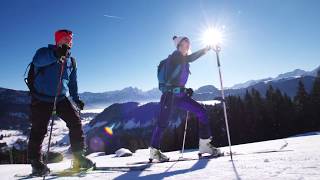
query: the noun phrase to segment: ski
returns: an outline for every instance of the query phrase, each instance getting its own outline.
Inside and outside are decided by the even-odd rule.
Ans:
[[[42,177],[43,176],[39,176],[32,174],[15,174],[14,177],[19,179],[20,180],[29,179],[38,177]]]
[[[173,159],[169,159],[169,161],[154,161],[150,162],[150,160],[148,161],[144,161],[129,163],[127,163],[127,165],[131,165],[146,164],[154,164],[171,162],[188,161],[193,161],[205,159],[214,159],[225,156],[230,156],[230,153],[228,152],[222,152],[222,153],[216,156],[206,155],[199,155],[198,153],[198,157],[185,158]],[[234,156],[242,155],[259,154],[270,153],[274,153],[289,152],[294,150],[264,150],[262,151],[257,151],[253,152],[245,153],[232,152],[233,157]]]
[[[234,152],[231,154],[236,156],[240,155],[244,155],[259,154],[274,153],[288,152],[293,151],[295,150],[270,150],[272,149],[268,150],[258,151],[243,153]],[[230,156],[230,154],[231,153],[227,152],[226,151],[225,156]]]
[[[125,171],[123,172],[132,171],[143,171],[150,167],[150,165],[146,164],[145,164],[141,166],[126,166],[110,167],[97,167],[93,170],[96,171]]]
[[[87,169],[82,168],[84,169],[78,169],[76,170],[72,168],[65,169],[61,171],[55,171],[51,172],[48,176],[59,176],[57,177],[62,176],[60,177],[67,176],[79,176],[79,177],[83,176],[87,173],[94,170],[95,168],[96,167],[92,167]]]
[[[141,166],[103,166],[94,167],[84,170],[76,171],[72,169],[68,169],[61,171],[56,171],[52,173],[49,174],[49,176],[55,176],[59,177],[70,176],[76,176],[80,177],[85,176],[88,172],[99,171],[119,171],[123,172],[134,171],[143,171],[146,169],[150,167],[151,166],[145,165]]]
[[[94,170],[94,167],[90,167],[92,168],[84,169],[80,169],[76,170],[72,168],[68,168],[60,171],[52,171],[44,176],[81,176],[81,174],[84,174],[90,171]],[[34,174],[30,173],[32,174],[16,174],[15,177],[18,177],[24,179],[32,178],[37,177],[43,177],[43,175]]]
[[[154,161],[150,162],[150,160],[148,161],[144,161],[129,163],[127,163],[127,165],[131,165],[144,164],[155,164],[164,163],[173,162],[188,161],[192,161],[206,159],[213,159],[218,158],[226,155],[223,153],[221,153],[221,154],[213,156],[209,155],[205,155],[205,156],[202,155],[201,157],[183,158],[174,159],[170,159],[167,161]]]
[[[73,176],[80,177],[85,176],[88,172],[99,171],[121,171],[125,172],[132,171],[143,171],[150,167],[150,166],[146,164],[147,165],[137,166],[107,166],[103,167],[103,166],[88,168],[90,169],[85,169],[75,170],[71,168],[66,169],[58,171],[53,171],[46,175],[47,176],[60,177],[64,177]],[[42,176],[41,176],[33,174],[17,174],[13,177],[16,177],[22,179],[26,179],[38,177],[44,177]]]

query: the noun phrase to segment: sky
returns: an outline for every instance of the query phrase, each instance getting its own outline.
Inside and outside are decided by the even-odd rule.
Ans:
[[[79,91],[101,92],[122,89],[129,86],[147,90],[157,87],[157,81],[156,72],[158,63],[175,50],[172,39],[173,35],[187,36],[191,41],[192,52],[204,47],[200,39],[207,26],[224,27],[224,35],[225,39],[222,44],[221,58],[223,78],[226,87],[249,80],[270,77],[299,68],[306,70],[312,70],[320,65],[320,1],[314,0],[246,0],[242,1],[230,0],[221,1],[211,0],[113,0],[82,1],[42,0],[2,0],[0,8],[0,87],[23,90],[27,89],[22,78],[26,67],[31,61],[34,54],[37,49],[54,43],[54,32],[58,29],[67,28],[74,32],[72,55],[77,58],[78,68],[78,81]],[[213,85],[219,88],[219,79],[214,51],[210,52],[191,64],[191,75],[187,84],[188,87],[196,88],[206,85]]]

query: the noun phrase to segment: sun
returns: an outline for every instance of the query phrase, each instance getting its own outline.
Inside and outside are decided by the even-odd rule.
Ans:
[[[201,40],[203,44],[203,45],[208,46],[208,45],[213,46],[221,45],[222,44],[224,40],[224,36],[223,31],[218,28],[209,27],[203,32]]]

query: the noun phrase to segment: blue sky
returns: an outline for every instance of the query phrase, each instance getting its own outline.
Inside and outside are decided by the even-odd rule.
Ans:
[[[252,79],[270,77],[299,68],[307,70],[311,70],[320,65],[320,1],[314,0],[280,0],[226,1],[204,0],[200,1],[144,0],[87,1],[13,0],[2,0],[0,8],[0,20],[1,24],[0,33],[0,87],[19,89],[26,89],[23,79],[23,72],[37,49],[54,42],[54,31],[65,27],[74,31],[74,46],[72,53],[77,59],[79,88],[80,92],[86,91],[97,92],[120,89],[128,86],[132,86],[147,90],[157,86],[156,69],[159,61],[167,57],[174,49],[172,38],[174,34],[188,36],[191,40],[193,52],[203,46],[199,40],[206,26],[211,25],[225,26],[226,40],[222,46],[221,57],[225,86],[229,86]],[[191,75],[187,86],[195,88],[210,84],[220,87],[214,53],[210,52],[206,55],[191,65]],[[108,17],[104,15],[115,16],[117,17]]]

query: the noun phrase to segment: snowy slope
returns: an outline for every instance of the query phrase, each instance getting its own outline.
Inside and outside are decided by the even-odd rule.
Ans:
[[[105,171],[92,171],[80,177],[60,177],[60,179],[149,179],[210,179],[320,179],[320,134],[289,138],[234,146],[232,151],[245,154],[233,156],[235,161],[231,162],[228,156],[210,160],[170,162],[166,163],[149,165],[147,169],[143,171],[119,171],[115,170]],[[114,155],[102,156],[97,153],[88,156],[96,162],[98,166],[111,167],[125,166],[130,163],[148,160],[148,150],[139,150],[131,157],[126,157],[116,158]],[[0,171],[1,179],[15,179],[14,174],[18,173],[27,174],[31,169],[29,165],[0,165]],[[50,168],[55,171],[64,169],[70,166],[70,161],[67,160],[61,163],[49,164]],[[184,157],[197,157],[197,150],[186,152]],[[278,150],[282,148],[285,152],[262,153],[253,153],[270,150]],[[179,157],[179,152],[169,152],[168,155],[175,159]],[[47,179],[56,178],[58,177],[48,177]],[[229,149],[224,146],[223,150]]]
[[[16,144],[15,143],[19,140],[26,140],[27,138],[21,131],[17,130],[1,130],[0,128],[0,135],[4,136],[3,139],[0,140],[0,143],[5,143],[11,148],[13,146],[15,146],[18,149],[20,148],[14,145]]]

